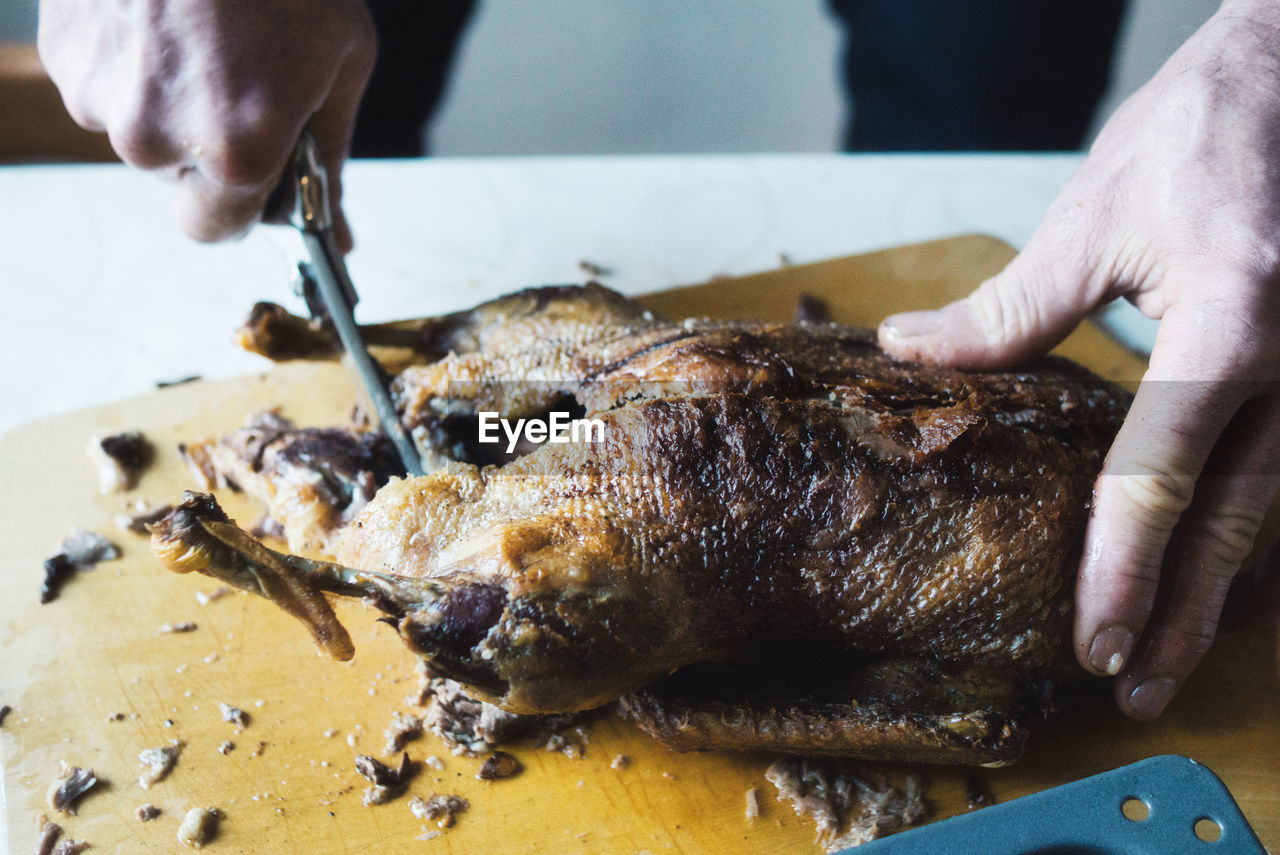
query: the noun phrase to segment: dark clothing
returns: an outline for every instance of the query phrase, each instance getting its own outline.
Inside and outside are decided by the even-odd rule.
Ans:
[[[462,34],[474,10],[476,0],[367,0],[376,25],[379,42],[379,55],[358,114],[352,147],[352,155],[360,157],[407,157],[425,154],[424,127],[437,109],[444,93],[448,73]]]
[[[1096,107],[1106,88],[1125,0],[829,0],[832,11],[845,23],[844,80],[853,105],[843,139],[846,151],[1002,150],[1067,150],[1081,147]]]
[[[853,108],[844,136],[844,149],[866,151],[988,150],[1064,150],[1080,148],[1097,104],[1105,90],[1125,0],[827,0],[845,29],[843,76]],[[359,113],[353,146],[356,157],[416,156],[425,153],[423,129],[439,105],[457,46],[475,7],[475,0],[369,0],[381,43],[377,64]]]

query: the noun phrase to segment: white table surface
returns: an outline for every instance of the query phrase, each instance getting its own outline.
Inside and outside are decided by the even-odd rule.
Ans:
[[[776,268],[781,254],[795,264],[969,232],[989,233],[1020,248],[1036,227],[1053,197],[1080,160],[1077,155],[921,155],[853,156],[816,154],[468,159],[354,162],[346,171],[346,209],[356,230],[358,246],[348,262],[361,299],[356,316],[365,322],[451,311],[526,285],[583,281],[582,259],[609,269],[601,281],[627,294]],[[12,166],[0,168],[0,402],[0,433],[30,419],[146,393],[156,381],[197,374],[209,379],[259,372],[266,363],[238,349],[229,339],[254,301],[268,298],[302,312],[289,284],[300,243],[286,227],[257,228],[244,241],[204,246],[185,240],[170,217],[172,187],[119,166]]]

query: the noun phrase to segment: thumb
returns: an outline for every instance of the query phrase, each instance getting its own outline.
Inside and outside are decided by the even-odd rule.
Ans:
[[[1085,276],[1065,275],[1063,266],[1049,262],[1047,253],[1036,248],[1035,240],[1000,273],[981,284],[973,293],[940,309],[896,314],[883,321],[878,330],[879,345],[895,358],[945,364],[965,369],[980,370],[1001,368],[1043,354],[1063,339],[1096,304]]]

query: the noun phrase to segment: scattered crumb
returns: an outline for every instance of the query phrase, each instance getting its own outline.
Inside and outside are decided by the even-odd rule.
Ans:
[[[195,591],[195,598],[200,605],[205,605],[229,595],[233,592],[231,588],[227,586],[220,586],[208,592],[200,591]]]
[[[202,380],[202,376],[198,374],[193,374],[170,380],[157,380],[153,382],[157,389],[163,389],[195,382]]]
[[[114,712],[106,715],[106,722],[116,722],[123,721],[126,717],[123,712]]]
[[[59,843],[52,851],[51,855],[77,855],[92,847],[86,842],[68,838]]]
[[[45,576],[42,586],[40,600],[42,604],[47,604],[56,598],[62,586],[77,571],[92,569],[98,563],[119,558],[121,553],[117,546],[98,533],[74,526],[72,532],[61,544],[58,553],[44,561],[43,568]]]
[[[628,768],[630,764],[630,758],[622,754],[617,754],[612,760],[609,767],[616,770],[620,770]]]
[[[206,664],[210,664],[217,661],[220,658],[218,653],[214,652],[206,655],[202,658],[202,662]]]
[[[223,702],[218,703],[223,722],[234,723],[238,729],[242,730],[248,726],[249,720],[249,715],[239,708]]]
[[[76,813],[75,804],[85,794],[99,783],[92,769],[83,769],[61,761],[59,774],[51,784],[47,792],[47,802],[52,809],[73,817]]]
[[[251,753],[249,757],[260,757],[264,751],[268,744],[264,741],[259,741]]]
[[[173,727],[175,723],[172,719],[164,719],[163,722],[164,727],[169,728]]]
[[[129,490],[135,486],[141,473],[148,467],[154,458],[154,446],[140,431],[125,431],[110,435],[98,435],[91,438],[86,449],[91,461],[97,466],[99,492],[105,495]]]
[[[139,764],[148,768],[138,779],[138,784],[144,790],[149,789],[151,785],[165,778],[176,764],[182,747],[186,744],[178,740],[173,740],[170,745],[146,749],[139,754]]]
[[[340,731],[336,728],[331,727],[322,732],[325,738],[332,738],[336,736]]]
[[[795,322],[800,323],[828,323],[833,319],[827,302],[808,293],[802,293],[798,296],[795,311]]]
[[[226,755],[230,753],[235,747],[234,741],[226,740],[219,745],[216,750],[221,754]]]
[[[423,730],[423,720],[415,716],[398,711],[394,715],[393,719],[384,732],[386,742],[385,753],[394,754],[401,751],[408,742],[421,737]]]
[[[757,788],[751,787],[745,792],[745,819],[750,823],[754,823],[760,814],[759,804],[757,794]]]
[[[883,780],[872,780],[857,773],[854,766],[785,756],[772,764],[766,772],[766,777],[778,789],[778,801],[789,800],[798,816],[812,815],[816,826],[816,841],[830,852],[852,847],[877,839],[894,830],[917,823],[926,815],[920,778],[913,774],[907,776],[904,790],[890,786]],[[848,829],[841,835],[840,828],[846,819],[850,819]]]
[[[412,775],[412,765],[406,752],[402,754],[398,768],[394,770],[369,755],[356,755],[355,760],[356,771],[374,785],[365,791],[362,801],[364,805],[368,806],[385,803],[401,794]]]
[[[193,848],[200,848],[215,836],[218,816],[218,810],[214,808],[192,808],[186,814],[177,831],[177,840],[182,843]]]
[[[661,777],[667,780],[677,780],[677,776],[675,774],[668,771],[664,771],[661,773]]]
[[[548,751],[558,751],[570,759],[579,759],[586,755],[586,747],[589,742],[589,733],[585,726],[578,724],[578,716],[571,714],[543,716],[538,720],[537,729],[536,744]]]
[[[441,836],[443,832],[439,831],[426,831],[415,838],[416,840],[425,841],[429,841]]]
[[[481,780],[493,780],[509,778],[514,776],[522,770],[522,766],[514,756],[502,751],[494,751],[484,762],[475,777]]]
[[[0,727],[2,727],[5,720],[13,708],[6,704],[4,705],[0,705]]]
[[[471,698],[465,694],[461,685],[452,680],[432,675],[424,664],[419,666],[420,683],[415,704],[426,708],[423,715],[423,725],[447,744],[455,755],[475,757],[529,728],[537,718],[508,713],[494,706]]]
[[[435,770],[440,771],[444,770],[445,766],[444,762],[437,755],[428,755],[424,761],[425,765]]]
[[[155,818],[161,813],[160,809],[149,802],[138,807],[135,811],[136,818],[141,822],[148,822]]]
[[[167,504],[148,506],[143,500],[138,499],[113,517],[113,521],[118,528],[133,533],[143,535],[149,534],[149,526],[160,521],[173,510],[173,505]]]
[[[63,830],[61,826],[49,820],[46,815],[41,814],[38,819],[37,855],[51,855],[55,845]]]
[[[588,275],[594,278],[608,276],[612,274],[612,270],[588,260],[584,259],[579,261],[578,265],[581,270]]]
[[[260,709],[265,706],[266,702],[262,699],[258,699],[254,701],[254,707]]]
[[[181,621],[183,622],[161,624],[156,631],[156,635],[169,634],[178,634],[191,632],[197,630],[197,624],[190,621]]]
[[[62,586],[77,569],[67,558],[64,554],[60,553],[45,560],[43,564],[44,579],[41,589],[40,600],[42,604],[46,604],[55,599]]]
[[[409,809],[416,818],[426,821],[436,820],[440,828],[450,828],[456,823],[456,814],[466,810],[469,806],[469,802],[463,797],[452,794],[434,794],[429,799],[425,800],[418,796],[411,798],[408,804]]]

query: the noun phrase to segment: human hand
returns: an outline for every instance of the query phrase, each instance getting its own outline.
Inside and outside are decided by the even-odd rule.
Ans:
[[[269,195],[278,182],[304,125],[309,123],[328,171],[336,240],[344,250],[351,248],[350,232],[338,204],[341,197],[340,171],[347,155],[356,112],[376,56],[376,33],[364,0],[328,0],[322,3],[270,0],[40,0],[38,45],[43,64],[60,90],[71,116],[85,128],[106,132],[115,151],[131,166],[165,175],[177,182],[176,216],[185,231],[196,240],[215,241],[243,235],[260,217]]]
[[[1043,353],[1067,335],[1093,308],[1121,296],[1161,321],[1148,370],[1096,483],[1076,592],[1075,647],[1082,666],[1097,674],[1114,674],[1117,703],[1135,719],[1157,718],[1210,647],[1231,581],[1249,554],[1280,482],[1280,395],[1276,384],[1280,344],[1280,5],[1259,0],[1230,0],[1113,116],[1018,258],[966,298],[936,311],[890,316],[879,329],[880,344],[894,356],[982,369],[1002,367]]]

